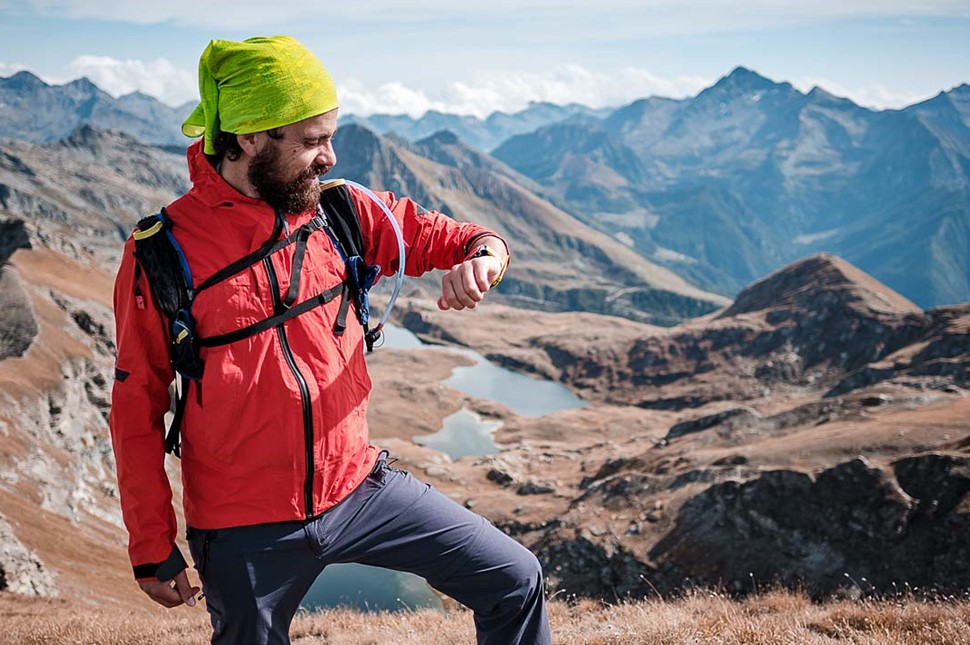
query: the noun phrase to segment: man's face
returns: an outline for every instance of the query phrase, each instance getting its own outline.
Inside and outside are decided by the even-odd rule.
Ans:
[[[261,146],[249,163],[248,180],[260,197],[274,208],[287,213],[300,213],[313,209],[320,199],[320,188],[317,178],[330,170],[336,164],[336,157],[332,145],[332,138],[336,131],[337,110],[292,124],[279,129],[280,137],[275,139],[267,133],[261,133]]]

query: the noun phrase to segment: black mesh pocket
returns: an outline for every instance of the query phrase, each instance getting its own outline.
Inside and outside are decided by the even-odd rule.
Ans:
[[[148,278],[153,298],[158,309],[169,319],[174,319],[177,312],[190,306],[189,285],[186,280],[183,264],[184,260],[168,237],[168,222],[157,215],[153,215],[140,221],[134,235],[135,239],[134,255]]]

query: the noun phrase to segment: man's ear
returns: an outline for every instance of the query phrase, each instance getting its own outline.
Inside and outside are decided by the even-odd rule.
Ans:
[[[258,152],[260,147],[258,141],[258,133],[253,133],[249,134],[236,134],[237,141],[244,154],[249,157],[255,157]]]

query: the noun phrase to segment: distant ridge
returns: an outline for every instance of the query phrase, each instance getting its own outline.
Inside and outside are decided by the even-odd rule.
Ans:
[[[180,133],[181,124],[191,111],[194,103],[173,108],[145,94],[135,93],[114,99],[85,77],[62,85],[50,85],[29,71],[21,71],[8,78],[0,78],[0,140],[18,140],[39,143],[62,139],[83,124],[124,131],[142,142],[156,144],[186,144],[190,141]]]
[[[489,151],[511,136],[532,131],[542,126],[572,118],[599,118],[608,115],[613,109],[594,109],[579,104],[561,105],[536,101],[523,110],[510,114],[496,111],[483,120],[472,116],[442,113],[437,111],[430,111],[418,118],[402,115],[375,114],[366,117],[352,114],[342,115],[341,122],[362,125],[380,134],[394,133],[412,141],[422,139],[438,131],[449,130],[472,146],[484,151]]]

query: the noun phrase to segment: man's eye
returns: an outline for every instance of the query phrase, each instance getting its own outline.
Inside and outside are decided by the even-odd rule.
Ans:
[[[305,139],[304,144],[308,147],[315,147],[323,145],[330,141],[332,141],[332,137],[325,136],[317,139]]]

